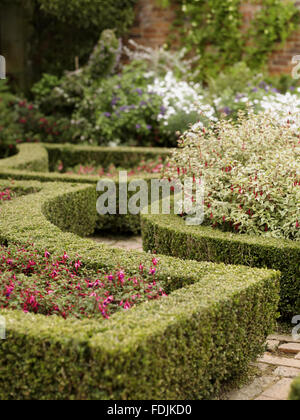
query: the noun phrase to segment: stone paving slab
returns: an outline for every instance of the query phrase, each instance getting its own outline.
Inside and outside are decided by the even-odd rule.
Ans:
[[[274,400],[287,400],[289,395],[290,390],[293,379],[285,378],[284,378],[278,382],[267,389],[265,390],[261,396],[262,397],[266,398],[270,398]]]
[[[277,348],[281,351],[285,353],[293,354],[297,354],[296,355],[300,353],[300,343],[288,343],[281,345]]]
[[[235,399],[233,400],[238,400],[240,396],[240,398],[245,398],[248,400],[252,400],[256,397],[260,395],[267,387],[275,383],[277,379],[272,376],[264,376],[260,378],[256,378],[251,384],[244,387],[239,391],[231,394],[231,398]]]
[[[267,352],[261,357],[252,366],[256,368],[257,372],[256,377],[249,384],[229,393],[225,399],[232,400],[245,400],[266,401],[287,400],[289,395],[291,385],[295,377],[300,376],[300,362],[299,341],[290,336],[284,335],[273,335],[268,337],[266,344]]]
[[[296,360],[296,359],[273,356],[268,354],[266,354],[261,358],[257,360],[261,363],[265,363],[271,365],[280,366],[291,367],[295,368],[300,369],[300,360]]]
[[[268,340],[276,340],[283,343],[300,343],[300,340],[297,340],[295,339],[291,336],[286,335],[274,334],[275,335],[270,335],[268,338]]]
[[[281,366],[280,366],[276,368],[274,372],[274,375],[281,377],[290,378],[294,378],[300,376],[300,369],[293,368]]]
[[[95,235],[89,238],[97,243],[101,243],[106,245],[112,248],[118,248],[128,250],[132,250],[143,251],[143,247],[142,238],[139,236],[112,235],[111,235],[102,235],[98,234],[100,235]]]

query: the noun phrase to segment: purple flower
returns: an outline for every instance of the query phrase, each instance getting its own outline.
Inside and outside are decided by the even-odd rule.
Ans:
[[[150,132],[152,130],[152,126],[151,125],[147,125],[147,128]]]
[[[238,101],[244,97],[244,95],[242,94],[237,94],[235,99]]]
[[[295,86],[291,86],[290,89],[291,91],[295,91]]]
[[[228,107],[224,107],[222,111],[223,111],[223,114],[224,112],[227,116],[231,114],[231,109]]]
[[[139,88],[138,88],[134,91],[137,92],[139,96],[142,96],[143,92],[143,90]]]
[[[120,110],[122,112],[127,110],[129,108],[126,106],[122,106],[119,108],[119,112]]]
[[[140,104],[140,106],[146,106],[147,104],[147,102],[143,101],[141,101]]]
[[[114,97],[111,102],[112,107],[113,106],[117,104],[119,100],[119,98],[118,97]]]
[[[252,93],[253,91],[254,93],[258,91],[258,88],[256,87],[252,89]]]
[[[162,105],[160,109],[161,115],[165,115],[167,111],[167,109],[163,106]]]
[[[136,127],[137,130],[141,129],[141,125],[139,124],[137,124]]]
[[[264,89],[268,86],[266,82],[262,81],[261,83],[260,81],[259,87],[262,89]]]
[[[105,112],[104,115],[105,117],[110,118],[111,117],[111,113],[107,112]]]

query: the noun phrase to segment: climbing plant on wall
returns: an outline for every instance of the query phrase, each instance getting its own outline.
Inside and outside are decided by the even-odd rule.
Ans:
[[[202,77],[216,76],[223,68],[243,59],[252,69],[261,67],[267,60],[269,53],[273,51],[278,42],[284,42],[296,27],[299,22],[299,12],[293,1],[277,0],[253,0],[248,2],[259,5],[259,9],[255,15],[248,29],[243,28],[243,18],[240,8],[242,0],[156,0],[163,7],[168,7],[171,3],[177,5],[178,15],[175,25],[184,45],[191,51],[195,52],[200,56],[199,64]]]

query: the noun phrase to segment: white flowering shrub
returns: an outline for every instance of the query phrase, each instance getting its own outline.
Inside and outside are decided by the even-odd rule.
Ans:
[[[295,90],[295,93],[288,92],[284,94],[276,93],[265,95],[259,103],[259,106],[262,112],[268,112],[271,117],[279,123],[285,125],[287,124],[298,133],[300,129],[300,88]]]
[[[205,183],[205,223],[217,228],[243,233],[296,240],[300,240],[300,143],[299,136],[290,124],[280,124],[271,115],[250,113],[248,117],[241,113],[237,121],[227,120],[219,121],[213,126],[207,129],[198,124],[194,126],[181,137],[178,149],[174,151],[165,169],[165,176],[171,179],[188,177],[203,178]]]
[[[168,134],[178,131],[184,131],[188,128],[190,124],[201,123],[202,126],[207,126],[212,122],[217,121],[214,108],[205,101],[202,88],[199,84],[189,83],[185,81],[178,81],[172,72],[168,72],[164,78],[155,78],[153,83],[148,86],[148,92],[158,94],[162,99],[162,103],[161,112],[158,117],[158,121],[160,121],[162,126],[162,131],[164,131]]]

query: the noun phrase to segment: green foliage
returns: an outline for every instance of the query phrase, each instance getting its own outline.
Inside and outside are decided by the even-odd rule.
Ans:
[[[154,80],[153,76],[147,74],[147,65],[141,61],[137,61],[123,67],[121,74],[115,74],[120,54],[120,45],[113,31],[108,30],[103,32],[86,66],[75,72],[66,73],[60,80],[48,74],[44,75],[41,81],[36,84],[32,90],[36,97],[36,103],[41,111],[47,115],[46,120],[50,121],[54,118],[58,133],[54,141],[61,142],[67,140],[77,143],[85,143],[105,145],[112,143],[143,146],[156,144],[160,145],[171,144],[175,145],[176,139],[174,132],[166,133],[158,117],[161,113],[163,101],[161,95],[149,91],[149,86]],[[180,123],[180,128],[187,128],[187,122],[195,122],[196,117],[185,115],[185,121]],[[59,129],[63,126],[67,127],[64,133]],[[52,137],[45,141],[52,142]],[[70,126],[66,120],[72,121]],[[26,122],[31,121],[26,117]]]
[[[5,81],[1,80],[0,83],[0,158],[4,158],[14,153],[15,149],[16,141],[21,137],[21,131],[17,124],[17,115],[14,111],[10,106],[10,102],[15,100],[15,97],[11,94]]]
[[[257,85],[264,80],[263,74],[259,75],[255,74],[244,62],[240,62],[235,64],[231,67],[222,72],[215,78],[210,77],[208,85],[209,91],[210,96],[216,97],[223,96],[231,97],[233,101],[236,94],[244,92],[247,89],[248,85],[253,86]]]
[[[47,115],[55,115],[59,118],[64,117],[70,117],[76,108],[84,98],[84,90],[93,84],[93,89],[101,83],[102,79],[112,74],[118,64],[120,44],[112,30],[105,30],[101,35],[96,46],[91,54],[88,62],[83,68],[73,72],[68,72],[61,78],[45,73],[40,81],[35,84],[32,89],[36,102],[43,113]]]
[[[217,115],[222,116],[219,114],[229,114],[230,118],[235,118],[238,116],[238,112],[242,110],[247,112],[247,102],[243,103],[239,100],[237,102],[236,98],[240,96],[251,98],[252,94],[253,88],[259,85],[264,79],[263,74],[256,74],[243,62],[239,62],[231,67],[227,68],[219,74],[216,78],[210,77],[208,79],[208,88],[206,97],[208,101],[216,109]],[[264,90],[261,94],[262,95],[266,94]]]
[[[243,21],[240,7],[242,2],[238,0],[176,0],[175,3],[179,4],[178,20],[176,25],[178,29],[183,43],[188,50],[196,52],[200,57],[198,65],[200,70],[201,78],[206,80],[211,77],[216,77],[220,71],[229,66],[244,59],[249,66],[254,69],[260,68],[266,62],[269,55],[274,49],[277,43],[284,42],[297,27],[299,20],[299,12],[293,1],[271,0],[253,0],[254,3],[259,3],[260,7],[247,31],[242,30]],[[172,3],[167,0],[160,0],[159,3],[165,7]]]
[[[134,16],[133,13],[133,7],[137,0],[70,0],[66,2],[62,0],[38,0],[42,10],[48,14],[55,16],[58,20],[81,29],[82,30],[87,29],[90,27],[97,28],[99,34],[103,29],[112,29],[117,28],[119,36],[132,24]]]
[[[73,115],[75,135],[80,140],[90,140],[101,145],[105,145],[112,142],[118,144],[124,144],[124,143],[142,146],[151,145],[151,141],[155,132],[159,129],[158,122],[154,119],[160,112],[162,101],[158,95],[152,94],[147,91],[147,87],[151,80],[145,74],[146,68],[144,64],[140,63],[134,63],[124,67],[122,74],[114,76],[104,80],[96,91],[93,86],[85,91],[84,99],[78,108],[78,111]],[[159,142],[163,142],[163,138],[159,138]]]
[[[291,390],[289,397],[289,400],[296,400],[300,401],[300,377],[296,379],[295,380],[292,385]]]
[[[30,44],[30,59],[33,64],[35,80],[44,73],[62,75],[66,69],[73,70],[75,66],[75,57],[78,57],[80,63],[86,62],[102,31],[108,29],[116,30],[117,37],[123,36],[132,25],[134,20],[134,6],[138,0],[70,0],[66,1],[60,0],[9,0],[20,4],[20,8],[28,9],[33,11],[29,22],[32,35],[28,40]],[[0,0],[0,5],[5,4],[8,0]]]
[[[294,2],[290,1],[276,0],[262,0],[262,8],[257,13],[247,36],[251,40],[250,44],[246,49],[246,60],[251,68],[258,68],[265,64],[269,55],[274,49],[277,43],[284,43],[293,31],[297,29],[299,22],[299,12]]]
[[[112,74],[117,67],[121,52],[120,43],[116,37],[114,31],[110,30],[106,30],[102,32],[100,39],[98,43],[95,47],[89,59],[89,61],[85,69],[87,74],[90,79],[95,80],[103,78],[108,76]]]
[[[36,101],[40,104],[48,97],[52,94],[53,89],[59,86],[60,80],[57,76],[45,73],[40,80],[40,81],[35,84],[32,88],[32,92],[34,95]]]
[[[33,57],[36,62],[41,55],[43,60],[36,64],[40,67],[41,73],[62,74],[66,69],[73,70],[75,65],[75,57],[78,57],[80,63],[85,62],[89,56],[102,31],[109,29],[115,30],[118,37],[124,35],[133,23],[134,15],[134,6],[137,0],[72,0],[67,2],[60,0],[55,0],[50,2],[46,0],[36,0],[35,16],[33,20],[34,24],[35,36],[33,40],[37,54]],[[60,47],[64,44],[64,48]]]

